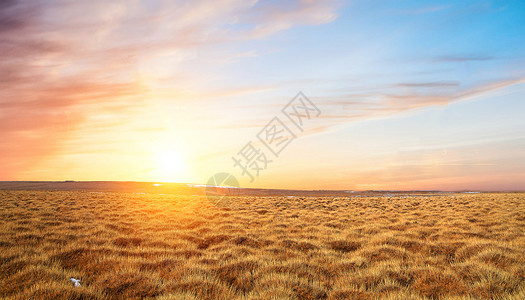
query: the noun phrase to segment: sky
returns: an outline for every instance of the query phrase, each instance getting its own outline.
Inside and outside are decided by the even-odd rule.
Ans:
[[[0,180],[103,180],[206,183],[215,173],[230,173],[242,187],[299,189],[388,190],[525,190],[525,1],[258,1],[254,0],[178,1],[6,1],[0,3]]]

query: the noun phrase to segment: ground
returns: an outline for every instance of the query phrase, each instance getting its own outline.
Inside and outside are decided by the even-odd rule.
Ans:
[[[525,299],[525,193],[459,194],[443,193],[404,196],[400,194],[366,197],[282,197],[238,196],[218,204],[203,196],[69,191],[0,191],[0,299],[363,299]],[[80,279],[81,287],[75,287],[70,278]]]

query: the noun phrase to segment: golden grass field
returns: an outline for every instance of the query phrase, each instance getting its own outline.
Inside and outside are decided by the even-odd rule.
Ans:
[[[346,197],[235,197],[227,207],[216,207],[203,196],[189,196],[119,193],[20,191],[0,191],[0,299],[349,299],[525,299],[525,194],[444,194],[420,196]],[[72,286],[71,277],[81,279],[81,287]]]

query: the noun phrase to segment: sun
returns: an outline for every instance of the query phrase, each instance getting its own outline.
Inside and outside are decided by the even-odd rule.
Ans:
[[[183,156],[180,152],[175,149],[164,149],[159,151],[156,156],[157,164],[157,175],[160,180],[167,182],[178,182],[183,178],[186,167],[185,160]]]

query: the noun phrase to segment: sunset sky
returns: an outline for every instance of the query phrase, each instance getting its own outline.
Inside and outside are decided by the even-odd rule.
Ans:
[[[243,187],[306,189],[389,190],[433,189],[446,190],[525,190],[525,1],[255,1],[251,0],[183,1],[35,1],[0,1],[0,180],[83,180],[160,181],[204,183],[217,172],[233,173]],[[297,136],[276,157],[257,136],[275,116]],[[252,181],[233,160],[249,142],[271,161]],[[319,109],[320,114],[311,114],[299,130],[281,111],[300,91]]]

